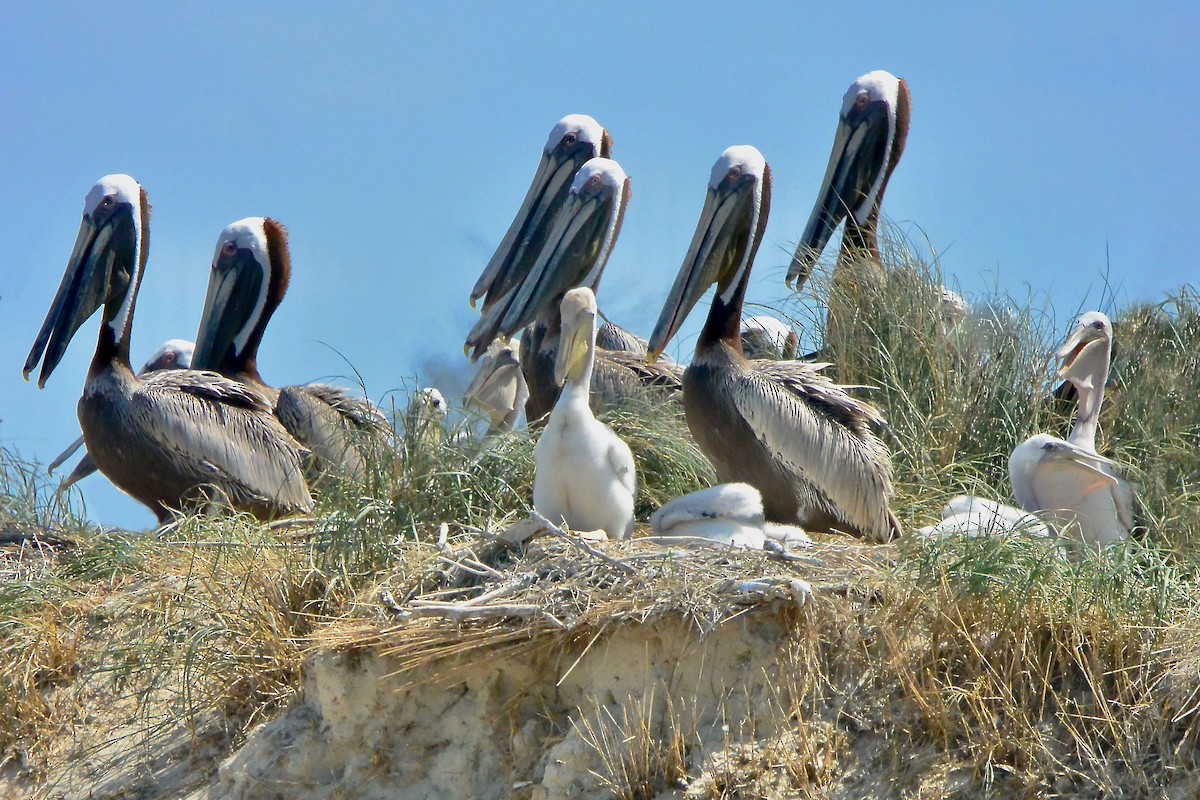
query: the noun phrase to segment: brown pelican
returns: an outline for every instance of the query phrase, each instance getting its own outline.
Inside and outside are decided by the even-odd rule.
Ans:
[[[811,538],[799,527],[766,522],[761,493],[746,483],[726,483],[704,489],[670,500],[652,515],[650,522],[654,535],[661,536],[696,538],[738,547],[761,549],[771,540],[785,546],[804,547],[811,545]]]
[[[1015,497],[1026,511],[1041,511],[1060,531],[1071,530],[1086,544],[1102,546],[1128,537],[1134,523],[1132,509],[1132,486],[1118,476],[1117,463],[1096,454],[1095,437],[1111,355],[1112,338],[1111,321],[1101,312],[1088,312],[1081,316],[1067,341],[1055,354],[1061,363],[1057,374],[1075,386],[1078,396],[1076,421],[1066,441],[1044,433],[1031,437],[1016,447],[1009,459],[1010,479]]]
[[[813,210],[796,250],[786,278],[787,283],[799,291],[807,279],[814,264],[841,220],[846,219],[838,265],[865,260],[877,269],[879,258],[877,227],[881,203],[887,183],[903,152],[909,127],[910,99],[906,83],[886,71],[878,70],[862,76],[853,82],[845,94],[829,163]]]
[[[684,404],[689,427],[722,482],[745,481],[761,491],[767,520],[800,525],[808,530],[839,530],[878,541],[888,541],[900,532],[886,502],[892,493],[890,454],[870,428],[883,421],[874,407],[854,399],[820,372],[827,365],[790,361],[746,361],[739,331],[743,302],[755,253],[759,247],[769,212],[771,181],[770,170],[757,148],[743,146],[728,148],[714,164],[701,217],[688,252],[650,340],[651,359],[661,352],[711,283],[718,286],[692,361],[684,374]]]
[[[764,359],[787,360],[796,359],[799,341],[797,333],[792,327],[769,315],[758,315],[746,318],[742,321],[740,333],[743,345],[744,354],[750,359]]]
[[[473,308],[479,297],[484,297],[484,311],[508,292],[521,284],[537,259],[540,247],[552,225],[557,211],[565,201],[574,177],[581,166],[594,157],[609,157],[611,152],[611,138],[606,130],[591,116],[575,114],[566,116],[552,128],[534,177],[523,203],[500,244],[472,290],[470,301]]]
[[[168,369],[190,369],[194,346],[192,342],[180,339],[169,339],[155,351],[137,374],[138,378],[143,378],[150,373]],[[60,484],[59,489],[63,490],[97,471],[97,467],[86,452],[69,475]],[[80,436],[51,462],[47,468],[48,473],[52,473],[84,444],[84,438]]]
[[[363,478],[368,452],[385,447],[391,428],[377,407],[339,387],[322,384],[290,385],[277,390],[264,384],[257,367],[257,352],[269,321],[285,295],[290,278],[290,259],[286,229],[271,218],[249,217],[230,224],[221,233],[215,251],[205,303],[197,335],[194,367],[211,369],[255,388],[273,401],[274,413],[291,434],[311,451],[320,470],[335,467],[356,478]]]
[[[544,516],[556,524],[563,521],[575,531],[604,530],[610,538],[627,538],[633,530],[636,487],[635,465],[630,448],[607,426],[594,418],[588,400],[595,354],[597,305],[591,288],[581,287],[566,292],[560,301],[561,340],[556,352],[554,376],[563,389],[535,446],[534,506]]]
[[[529,396],[528,389],[519,362],[520,340],[499,337],[490,344],[485,355],[480,361],[479,369],[464,395],[464,406],[477,408],[489,417],[488,433],[492,434],[512,429]]]
[[[498,335],[511,335],[535,322],[522,336],[521,361],[530,396],[526,406],[526,420],[537,420],[550,411],[560,390],[554,378],[555,355],[560,334],[559,302],[567,290],[583,285],[595,290],[619,231],[629,195],[629,181],[621,167],[609,158],[594,158],[582,166],[576,175],[568,196],[528,273],[500,299],[490,304],[468,336],[466,344],[477,358]],[[597,350],[592,388],[597,404],[610,404],[645,392],[646,386],[678,387],[680,370],[673,364],[647,365],[643,356],[628,352]]]
[[[140,379],[133,374],[129,360],[129,342],[135,303],[148,255],[149,204],[143,188],[126,174],[103,177],[86,196],[81,226],[60,287],[22,370],[26,377],[42,361],[38,384],[42,387],[59,362],[76,330],[100,307],[104,308],[98,343],[77,409],[88,452],[101,472],[117,486],[152,509],[165,522],[174,510],[205,497],[209,488],[231,506],[264,517],[310,510],[312,503],[302,472],[302,450],[271,414],[267,401],[251,388],[208,371],[164,370]]]

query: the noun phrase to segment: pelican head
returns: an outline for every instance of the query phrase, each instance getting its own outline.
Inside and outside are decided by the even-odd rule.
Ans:
[[[477,358],[497,335],[511,335],[554,307],[569,289],[580,286],[596,287],[619,232],[630,193],[630,181],[618,163],[608,158],[593,158],[578,169],[566,200],[527,275],[500,301],[489,307],[468,336],[467,347],[474,350],[472,357]]]
[[[483,307],[485,311],[510,290],[521,283],[537,257],[558,211],[566,200],[572,179],[583,164],[595,157],[608,157],[611,152],[611,139],[607,131],[594,119],[588,115],[573,114],[563,118],[552,128],[529,190],[513,222],[472,290],[470,300],[472,308],[480,297],[486,296]]]
[[[1095,389],[1097,380],[1102,384],[1108,369],[1112,343],[1112,327],[1109,318],[1099,311],[1092,311],[1081,315],[1068,339],[1056,353],[1059,363],[1058,376],[1071,382],[1078,388]]]
[[[75,332],[103,304],[107,331],[102,327],[101,344],[107,339],[128,360],[128,339],[134,303],[148,251],[148,221],[150,208],[144,189],[129,175],[116,174],[102,177],[86,196],[80,228],[61,283],[23,368],[26,380],[40,359],[43,363],[37,384],[42,387],[61,359]]]
[[[597,315],[597,303],[593,291],[587,287],[579,287],[566,292],[561,300],[560,307],[562,321],[560,342],[555,359],[554,377],[557,384],[561,386],[569,379],[580,380],[594,356],[595,336],[595,322]]]
[[[485,356],[481,359],[479,369],[465,393],[463,400],[464,406],[476,406],[493,417],[493,421],[497,422],[514,414],[524,402],[520,397],[524,380],[519,364],[520,340],[501,337],[490,343]]]
[[[439,423],[444,422],[448,415],[448,407],[443,394],[438,389],[431,387],[426,387],[418,390],[413,399],[413,404],[422,416]]]
[[[788,286],[801,287],[837,226],[848,214],[858,228],[866,226],[876,218],[888,178],[900,159],[907,135],[909,112],[909,95],[905,82],[884,70],[876,70],[860,77],[851,84],[844,97],[829,163],[814,207],[796,250],[786,278]]]
[[[688,251],[649,342],[649,357],[652,361],[658,357],[702,295],[715,282],[718,287],[716,301],[730,306],[738,290],[742,289],[762,237],[769,211],[771,183],[770,168],[761,153],[753,146],[733,146],[724,151],[713,166],[706,196],[698,224]]]
[[[270,218],[250,217],[231,223],[222,231],[215,249],[204,307],[197,335],[194,363],[199,369],[212,369],[229,375],[245,371],[257,374],[256,355],[266,325],[286,292],[290,276],[290,261],[286,231],[280,223]]]
[[[179,339],[170,339],[156,350],[142,368],[139,374],[143,374],[168,369],[187,369],[191,367],[195,345],[190,341]]]

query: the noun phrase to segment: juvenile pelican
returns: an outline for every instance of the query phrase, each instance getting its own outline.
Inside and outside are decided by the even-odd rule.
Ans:
[[[704,489],[670,500],[652,515],[650,522],[656,536],[695,537],[738,547],[761,549],[768,539],[790,546],[809,546],[811,541],[804,531],[796,526],[780,525],[766,522],[761,495],[757,489],[745,483],[726,483]]]
[[[1051,537],[1055,534],[1046,524],[1036,517],[1017,508],[980,497],[965,495],[960,495],[951,499],[943,510],[941,521],[920,529],[916,533],[922,536],[936,536],[954,533],[970,536],[990,536],[1019,533],[1037,537]]]
[[[790,361],[746,361],[739,332],[741,313],[753,259],[760,244],[770,210],[770,169],[757,148],[741,146],[727,149],[714,165],[701,217],[688,252],[650,340],[650,358],[660,354],[708,286],[717,283],[717,292],[697,343],[695,355],[684,374],[684,404],[689,427],[722,482],[745,481],[761,491],[766,519],[814,530],[838,530],[876,541],[888,541],[900,532],[886,502],[892,493],[890,454],[870,428],[883,421],[873,406],[854,399],[820,372],[827,365]]]
[[[842,219],[847,219],[839,259],[839,269],[849,262],[865,260],[878,270],[879,254],[877,228],[881,203],[889,179],[903,152],[908,132],[911,105],[907,84],[887,71],[877,70],[858,77],[845,93],[830,159],[816,202],[796,250],[786,278],[786,283],[798,292],[810,275],[813,266]]]
[[[630,447],[607,426],[595,419],[589,405],[588,398],[595,351],[596,300],[591,288],[581,287],[566,292],[561,301],[561,339],[555,362],[555,378],[564,388],[534,449],[535,473],[533,499],[535,508],[553,523],[563,522],[576,531],[604,530],[610,538],[627,538],[632,531],[636,484],[635,466]]]
[[[1132,509],[1132,486],[1119,477],[1117,463],[1096,454],[1095,438],[1111,354],[1112,338],[1111,321],[1101,312],[1089,312],[1080,316],[1070,336],[1056,354],[1060,362],[1058,375],[1072,384],[1077,392],[1077,416],[1071,433],[1066,441],[1044,433],[1029,438],[1014,449],[1009,461],[1010,479],[1015,497],[1023,508],[1029,511],[1041,511],[1061,530],[1077,530],[1079,538],[1086,544],[1102,546],[1128,537],[1134,523]]]
[[[339,387],[316,383],[273,388],[264,383],[257,368],[257,353],[268,323],[286,294],[290,278],[290,258],[286,229],[271,218],[249,217],[230,224],[221,233],[215,251],[205,303],[197,335],[194,367],[201,369],[211,369],[255,388],[272,401],[275,414],[292,436],[312,451],[319,469],[340,469],[352,477],[361,478],[366,468],[366,457],[370,451],[387,447],[391,427],[376,406]]]
[[[554,376],[554,367],[560,335],[559,302],[567,290],[581,285],[595,290],[619,232],[629,194],[629,180],[616,161],[596,157],[582,166],[576,175],[569,194],[533,264],[519,285],[488,306],[468,336],[467,345],[477,358],[498,335],[510,335],[531,325],[522,338],[520,357],[530,396],[526,406],[526,420],[535,421],[550,411],[560,390]],[[597,350],[592,390],[600,403],[616,403],[627,397],[644,394],[647,386],[678,387],[679,371],[675,364],[647,365],[643,356],[617,351]]]
[[[489,417],[488,435],[512,429],[528,398],[528,389],[519,362],[520,340],[499,337],[490,344],[485,355],[480,361],[479,369],[464,395],[464,406],[478,408]]]
[[[98,343],[77,409],[87,449],[98,468],[118,487],[152,509],[163,523],[183,505],[204,499],[209,488],[234,507],[266,517],[310,510],[312,503],[301,469],[302,450],[271,414],[266,400],[251,388],[211,372],[166,369],[139,380],[129,366],[129,343],[134,306],[148,255],[149,204],[143,188],[126,174],[103,177],[87,195],[80,229],[60,287],[23,368],[25,378],[42,361],[38,384],[42,386],[60,361],[74,333],[99,307],[104,306]]]
[[[167,369],[190,369],[194,346],[192,342],[180,339],[169,339],[155,351],[137,374],[137,378],[143,378],[150,373]],[[85,454],[69,475],[61,483],[58,489],[63,490],[97,471],[97,468],[85,449]],[[80,436],[51,462],[47,468],[48,473],[52,473],[84,444],[84,438]]]
[[[798,335],[792,327],[772,316],[766,315],[758,315],[746,318],[742,321],[740,333],[744,352],[748,358],[755,359],[791,360],[796,358],[798,350]]]

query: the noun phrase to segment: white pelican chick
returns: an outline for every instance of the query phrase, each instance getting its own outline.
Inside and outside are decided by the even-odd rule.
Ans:
[[[695,537],[736,547],[762,549],[768,539],[793,547],[811,545],[811,540],[803,530],[796,526],[766,523],[761,493],[747,483],[726,483],[707,488],[670,500],[652,515],[650,522],[655,536]]]
[[[960,495],[951,499],[942,511],[942,519],[937,523],[918,529],[917,534],[921,536],[937,536],[949,534],[962,534],[970,537],[1003,535],[1018,533],[1038,537],[1054,537],[1054,531],[1038,518],[1018,508],[991,500],[970,495]]]
[[[607,426],[595,419],[589,405],[589,391],[595,354],[597,304],[592,289],[581,287],[566,292],[561,301],[561,336],[555,362],[555,380],[564,386],[534,451],[535,473],[533,499],[535,508],[553,523],[565,522],[568,527],[576,531],[604,530],[610,538],[627,538],[632,531],[636,484],[635,464],[630,448]]]

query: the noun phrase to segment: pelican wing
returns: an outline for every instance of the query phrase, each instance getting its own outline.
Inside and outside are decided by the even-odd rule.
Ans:
[[[608,463],[619,481],[629,492],[632,496],[636,497],[636,475],[634,459],[628,444],[618,437],[612,430],[608,429],[611,438],[607,454]]]
[[[365,398],[358,397],[345,388],[319,383],[311,383],[296,387],[333,408],[344,418],[362,428],[377,429],[385,433],[391,433],[391,427],[386,417],[378,407]]]
[[[268,401],[252,388],[209,371],[168,370],[150,374],[134,393],[131,404],[132,426],[130,436],[143,438],[144,445],[164,451],[168,459],[180,466],[197,485],[214,484],[229,495],[236,506],[273,505],[284,511],[308,511],[313,504],[302,474],[303,451],[270,412]]]
[[[644,354],[618,350],[596,350],[596,362],[598,370],[620,369],[645,387],[655,387],[669,391],[682,391],[682,383],[684,367],[672,361],[659,360],[652,364],[647,362]]]
[[[648,341],[619,326],[605,320],[597,332],[596,344],[598,348],[610,351],[621,351],[643,356],[643,361],[648,349]]]
[[[843,520],[886,541],[890,537],[887,498],[892,494],[890,453],[869,426],[884,422],[876,408],[849,396],[844,388],[820,373],[825,365],[780,361],[752,361],[733,386],[732,395],[737,409],[763,445],[801,479],[815,487]]]

